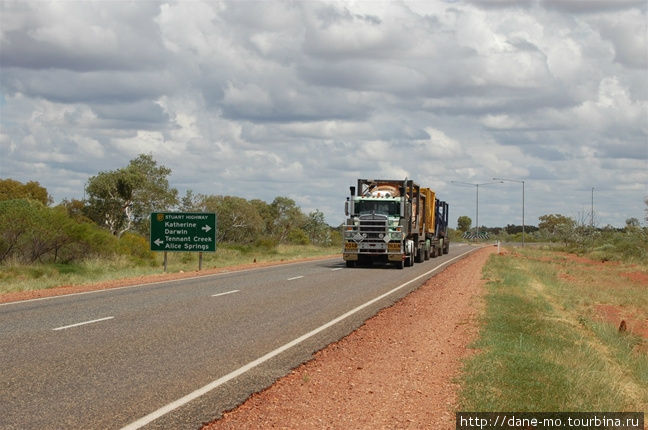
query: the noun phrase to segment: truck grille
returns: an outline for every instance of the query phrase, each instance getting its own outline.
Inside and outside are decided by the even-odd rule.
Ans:
[[[380,242],[384,243],[380,235],[385,235],[388,231],[388,220],[386,216],[376,215],[366,215],[360,216],[359,223],[359,231],[361,235],[365,236],[363,240],[364,243],[373,242]]]
[[[393,251],[388,251],[387,243],[389,239],[385,243],[385,239],[390,237],[389,232],[389,226],[388,217],[383,215],[369,214],[360,216],[358,225],[351,225],[347,229],[347,240],[353,240],[357,245],[357,252],[361,254],[381,254],[396,253],[400,252],[400,244],[398,250]]]
[[[386,229],[387,225],[386,221],[377,221],[373,220],[369,221],[365,221],[361,220],[359,228],[361,234],[366,234],[366,240],[373,239],[382,239],[378,237],[380,233],[386,233]]]

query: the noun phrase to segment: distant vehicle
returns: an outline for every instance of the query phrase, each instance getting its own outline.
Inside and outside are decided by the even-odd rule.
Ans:
[[[347,217],[343,234],[344,242],[343,257],[348,268],[358,265],[370,265],[374,262],[390,262],[400,269],[442,254],[447,254],[449,250],[449,241],[447,233],[448,219],[448,203],[436,199],[435,192],[428,188],[422,188],[412,180],[358,179],[357,187],[350,186],[350,195],[345,202],[345,213]]]

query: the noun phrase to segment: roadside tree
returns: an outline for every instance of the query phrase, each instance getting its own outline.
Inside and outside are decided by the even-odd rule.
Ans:
[[[189,189],[185,191],[185,195],[180,199],[179,210],[182,212],[198,212],[202,211],[203,200],[205,196],[200,194],[194,194],[193,190]]]
[[[330,226],[325,221],[324,215],[319,209],[309,213],[309,214],[303,229],[306,233],[310,242],[315,245],[329,246],[331,242],[331,237]]]
[[[87,210],[86,202],[82,200],[74,199],[64,199],[59,206],[64,207],[70,217],[80,222],[93,221],[86,216]]]
[[[539,217],[539,222],[538,226],[540,230],[550,234],[554,234],[563,226],[575,227],[576,223],[573,219],[559,214],[548,214]]]
[[[218,241],[247,244],[255,242],[259,238],[264,226],[263,219],[258,213],[255,206],[244,198],[229,196],[203,196],[200,208],[205,211],[216,213],[218,226],[217,231],[217,237]]]
[[[141,154],[130,162],[125,168],[106,172],[101,172],[89,179],[86,188],[88,196],[87,215],[98,224],[107,227],[113,235],[120,237],[123,233],[132,229],[136,229],[143,234],[149,233],[148,217],[151,212],[168,210],[178,204],[177,190],[169,186],[168,177],[171,173],[170,169],[164,166],[159,166],[150,154]]]
[[[638,219],[634,217],[626,219],[625,224],[626,222],[626,230],[635,230],[640,228],[640,223]]]
[[[30,199],[38,201],[46,205],[52,204],[53,200],[45,188],[41,186],[38,182],[30,181],[24,184],[18,181],[8,178],[6,179],[0,179],[0,201],[19,199]]]
[[[274,199],[270,206],[272,216],[271,235],[276,238],[279,242],[286,242],[291,231],[295,228],[301,228],[306,222],[306,218],[299,207],[297,206],[295,201],[287,197],[279,196]]]
[[[263,221],[263,226],[262,235],[263,235],[269,238],[272,232],[274,223],[274,213],[273,209],[271,205],[262,200],[258,199],[254,199],[249,201],[255,208],[261,217]]]
[[[457,229],[462,232],[465,232],[469,230],[471,226],[472,222],[471,218],[467,216],[460,216],[457,221]]]

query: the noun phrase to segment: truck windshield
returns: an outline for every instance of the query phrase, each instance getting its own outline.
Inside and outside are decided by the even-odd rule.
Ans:
[[[372,213],[382,214],[390,216],[400,216],[400,201],[370,200],[360,200],[355,203],[355,209],[359,215],[365,214]]]

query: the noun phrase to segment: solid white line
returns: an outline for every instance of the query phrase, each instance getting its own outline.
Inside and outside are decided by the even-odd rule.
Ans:
[[[295,276],[297,277],[293,277],[286,279],[289,281],[299,279],[305,277],[303,276]]]
[[[236,293],[240,291],[241,290],[233,290],[231,291],[225,292],[212,295],[212,297],[216,297],[231,294]]]
[[[235,275],[241,273],[287,266],[293,265],[306,264],[321,261],[333,260],[338,257],[324,259],[302,262],[286,263],[256,268],[236,270],[227,271],[218,273],[205,275],[161,281],[131,285],[120,287],[66,294],[10,302],[0,303],[0,307],[30,302],[58,299],[67,297],[90,294],[103,293],[125,289],[162,284],[172,283],[190,280],[201,279],[207,279],[205,278],[227,275]]]
[[[335,269],[331,269],[331,271],[335,271],[342,270],[342,268],[333,268]]]
[[[51,329],[55,331],[56,331],[84,325],[103,321],[112,319],[115,317],[113,316],[109,316],[111,317],[100,318],[102,319],[97,319],[89,321],[82,322],[70,325],[69,325]]]
[[[369,301],[345,313],[323,325],[297,338],[232,372],[196,390],[177,400],[168,404],[138,420],[122,428],[121,430],[136,430],[174,410],[196,399],[218,387],[291,348],[323,331],[363,309],[403,288],[408,285],[428,275],[455,260],[479,248],[475,248],[467,251],[437,266],[429,271],[398,286],[388,292]]]

